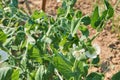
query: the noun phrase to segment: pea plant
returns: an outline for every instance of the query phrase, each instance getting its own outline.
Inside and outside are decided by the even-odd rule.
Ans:
[[[99,34],[104,28],[105,25],[108,20],[113,16],[114,12],[113,8],[112,7],[107,0],[104,0],[104,10],[102,11],[99,10],[99,6],[96,5],[91,15],[83,15],[83,13],[79,10],[75,10],[74,8],[74,4],[75,4],[77,0],[63,0],[62,3],[62,7],[58,8],[56,16],[52,16],[47,14],[42,11],[34,11],[32,15],[28,15],[23,11],[18,8],[18,0],[0,0],[0,80],[104,80],[104,74],[96,72],[93,72],[89,73],[88,71],[91,66],[94,66],[99,67],[99,62],[100,46],[95,43],[93,43],[93,41]],[[94,34],[91,38],[90,36],[88,27],[89,25],[96,30],[96,34]]]

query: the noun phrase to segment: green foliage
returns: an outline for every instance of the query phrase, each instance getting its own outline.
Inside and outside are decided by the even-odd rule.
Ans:
[[[11,67],[2,67],[4,68],[0,68],[0,80],[7,80],[11,79],[12,73],[13,71]]]
[[[86,80],[104,80],[104,76],[101,74],[94,72],[93,72],[88,75]]]
[[[86,26],[90,24],[91,20],[89,16],[84,16],[86,17],[83,17],[81,21],[82,21],[85,26],[86,24]]]
[[[92,64],[95,64],[99,63],[100,59],[98,56],[94,59],[93,58]]]
[[[0,42],[1,44],[5,42],[7,38],[7,35],[2,31],[4,30],[0,29]]]
[[[18,0],[6,0],[1,2],[0,3],[0,50],[3,50],[7,52],[9,56],[9,59],[2,62],[1,64],[6,63],[8,63],[6,65],[2,66],[0,66],[0,80],[54,80],[81,80],[85,79],[90,80],[101,80],[103,79],[103,75],[99,73],[95,73],[93,72],[89,74],[88,73],[90,63],[88,63],[88,59],[92,59],[92,64],[98,64],[99,60],[99,55],[97,58],[93,59],[87,56],[86,52],[88,51],[94,53],[92,54],[96,53],[94,48],[92,44],[93,38],[94,40],[97,36],[98,32],[90,38],[89,33],[90,32],[87,26],[90,25],[95,29],[98,31],[102,30],[104,25],[113,15],[114,11],[110,4],[105,0],[104,1],[106,8],[102,13],[100,16],[99,12],[99,8],[97,5],[92,14],[92,16],[84,15],[83,16],[82,11],[78,10],[74,10],[73,6],[74,6],[77,0],[63,0],[62,7],[60,7],[57,11],[57,16],[55,17],[49,15],[49,17],[45,12],[41,11],[34,11],[32,15],[30,15],[30,16],[18,8]],[[79,35],[78,33],[79,30]],[[5,67],[8,66],[10,67]]]
[[[107,14],[107,19],[111,18],[112,17],[114,13],[114,9],[112,7],[108,2],[107,0],[104,0],[105,4],[107,8],[107,12],[108,16]]]
[[[99,7],[97,5],[94,11],[93,12],[91,19],[91,26],[99,31],[102,29],[100,28],[103,28],[106,21],[111,18],[114,14],[114,10],[110,4],[109,4],[107,0],[104,0],[104,5],[105,3],[106,10],[103,11],[100,17],[99,11]]]
[[[73,76],[72,69],[72,65],[69,61],[65,60],[64,56],[59,54],[57,54],[53,59],[53,63],[54,61],[53,65],[59,70],[57,71],[60,71],[61,75],[62,73],[65,78],[66,79],[68,79]]]
[[[20,73],[19,69],[14,69],[11,77],[11,80],[19,80],[19,77]]]
[[[42,64],[38,69],[36,73],[35,80],[43,80],[43,76],[45,72],[44,66]]]
[[[99,18],[99,14],[98,5],[93,12],[93,14],[91,18],[91,25],[94,29],[95,28],[99,25],[95,25],[96,21],[97,22]]]
[[[120,80],[120,71],[118,72],[117,73],[113,75],[111,80]]]
[[[33,45],[29,44],[28,47],[28,57],[34,61],[36,62],[40,62],[41,64],[42,60],[40,56],[40,52],[41,53],[37,47]]]

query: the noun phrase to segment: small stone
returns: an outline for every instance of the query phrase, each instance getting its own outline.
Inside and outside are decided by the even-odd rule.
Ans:
[[[119,63],[117,61],[116,58],[113,58],[112,61],[113,64],[116,65]]]
[[[101,37],[98,38],[99,41],[103,41],[103,38]]]

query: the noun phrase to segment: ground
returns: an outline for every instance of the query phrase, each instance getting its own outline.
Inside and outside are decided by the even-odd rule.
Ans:
[[[92,67],[90,70],[91,71],[95,71],[105,73],[105,80],[110,80],[111,76],[117,72],[120,71],[120,4],[117,5],[119,6],[116,6],[117,2],[117,0],[110,0],[110,1],[113,6],[115,10],[115,14],[113,18],[107,23],[106,27],[101,33],[94,41],[96,43],[100,45],[101,49],[100,59],[101,61],[100,60],[101,67],[99,68]],[[76,9],[80,9],[84,14],[88,14],[89,15],[92,11],[94,7],[95,3],[98,3],[98,5],[102,5],[100,1],[92,0],[77,0],[77,2],[75,6]],[[36,9],[40,10],[41,8],[41,2],[43,1],[39,0],[28,0],[28,2],[30,7],[29,11],[26,7],[25,3],[23,3],[21,2],[25,0],[19,0],[20,4],[21,3],[19,7],[21,8],[22,7],[28,11],[26,12],[31,12],[35,10]],[[46,11],[45,9],[46,13],[47,13],[51,15],[55,15],[56,14],[56,10],[60,4],[61,3],[57,3],[56,0],[47,0]],[[91,32],[91,36],[92,35],[96,32],[94,30],[90,28]]]

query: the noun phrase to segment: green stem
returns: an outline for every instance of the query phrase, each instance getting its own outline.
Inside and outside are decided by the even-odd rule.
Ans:
[[[48,30],[44,36],[42,37],[41,41],[45,41],[43,40],[48,36],[49,36],[51,30],[53,26],[54,25],[50,26],[49,26]]]
[[[72,70],[73,72],[77,72],[76,71],[77,60],[75,58],[74,64]],[[77,80],[78,79],[77,75],[74,75],[74,80]]]
[[[62,76],[60,75],[57,69],[55,69],[55,72],[57,76],[58,76],[60,80],[63,80]]]
[[[27,61],[27,57],[28,47],[28,42],[27,40],[26,48],[25,52],[21,61],[21,65],[23,65],[23,68],[26,69],[27,63],[26,65]],[[26,70],[25,69],[25,71],[26,71]]]
[[[82,18],[86,17],[84,16],[80,18],[74,29],[72,33],[72,36],[74,36],[77,31],[78,27],[81,27],[79,26],[84,24],[81,23]],[[72,28],[72,27],[71,26],[71,28]]]
[[[67,12],[65,16],[66,17],[67,17],[70,11],[70,6],[68,4]]]
[[[92,42],[100,33],[101,32],[97,32],[92,38],[90,41]]]

